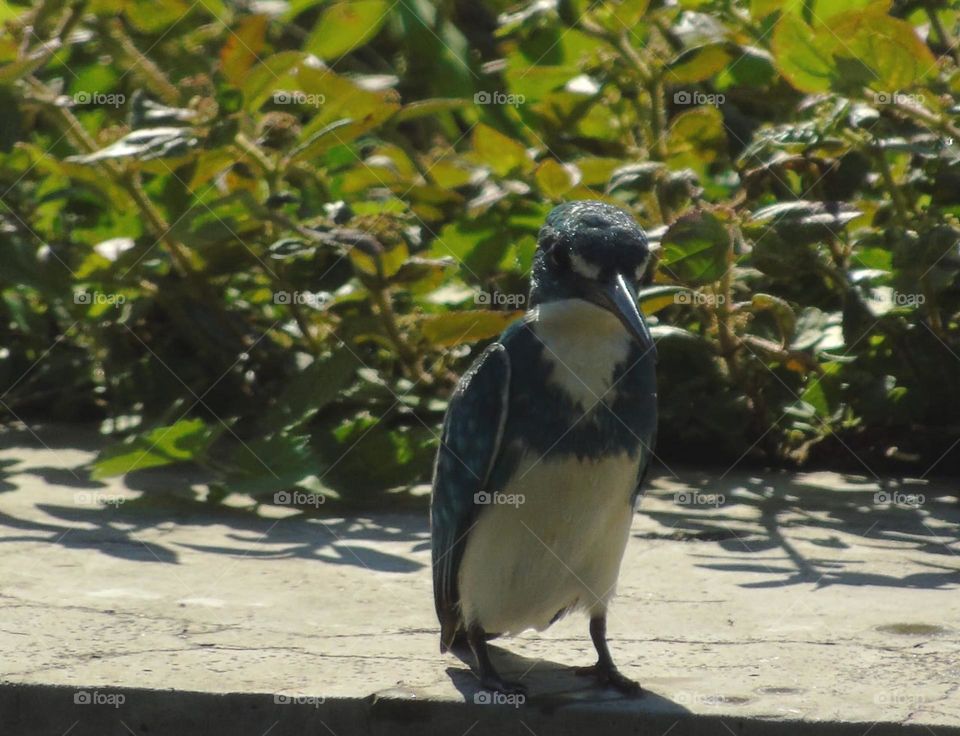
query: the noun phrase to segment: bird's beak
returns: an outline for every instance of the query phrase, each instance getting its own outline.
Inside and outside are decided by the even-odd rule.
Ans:
[[[655,343],[637,304],[637,294],[635,288],[621,274],[617,274],[612,281],[601,286],[595,294],[594,302],[616,315],[630,333],[639,343],[645,352],[652,352],[655,359],[657,354]]]

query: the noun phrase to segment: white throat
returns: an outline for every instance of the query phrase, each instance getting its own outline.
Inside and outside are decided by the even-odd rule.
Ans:
[[[612,388],[616,369],[626,361],[631,348],[631,337],[618,318],[607,310],[581,299],[568,299],[540,305],[527,317],[533,324],[533,330],[544,346],[543,358],[553,367],[547,382],[559,387],[584,410],[590,409],[602,399],[610,401],[616,396],[616,387]]]

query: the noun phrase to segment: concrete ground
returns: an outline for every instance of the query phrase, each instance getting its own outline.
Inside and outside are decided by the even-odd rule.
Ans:
[[[590,686],[570,671],[595,659],[583,618],[568,618],[544,633],[497,641],[493,656],[506,676],[521,677],[531,691],[525,703],[488,704],[466,665],[450,654],[440,656],[432,601],[426,512],[319,517],[276,506],[254,509],[233,498],[228,508],[205,506],[189,490],[198,479],[183,472],[142,473],[126,481],[91,482],[84,470],[97,443],[87,435],[52,433],[39,438],[9,431],[0,433],[0,649],[0,734],[334,734],[520,734],[627,733],[657,736],[692,734],[960,734],[960,559],[958,482],[881,479],[826,473],[658,471],[635,519],[609,627],[612,651],[623,672],[641,681],[647,693],[635,701]]]

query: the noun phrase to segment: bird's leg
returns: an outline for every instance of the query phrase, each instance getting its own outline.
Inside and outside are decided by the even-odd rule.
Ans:
[[[468,628],[467,637],[469,645],[475,656],[481,687],[487,690],[495,691],[507,694],[525,694],[526,690],[521,684],[507,682],[502,679],[496,671],[490,658],[486,642],[486,632],[477,624],[473,624]]]
[[[606,613],[591,616],[589,628],[591,637],[598,654],[598,662],[594,665],[577,669],[577,675],[586,675],[595,677],[602,686],[610,685],[624,694],[635,694],[641,692],[640,684],[622,675],[615,666],[609,651],[606,639]]]

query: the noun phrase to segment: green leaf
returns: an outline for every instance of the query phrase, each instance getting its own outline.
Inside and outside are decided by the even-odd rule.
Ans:
[[[622,166],[614,170],[610,176],[606,191],[611,192],[622,189],[644,192],[651,190],[667,167],[661,162],[650,161]]]
[[[282,433],[248,443],[237,448],[233,454],[233,469],[226,476],[225,483],[228,489],[233,492],[261,496],[291,489],[311,482],[323,472],[319,458],[311,449],[309,436]]]
[[[648,316],[652,315],[665,308],[679,303],[677,295],[683,293],[688,293],[689,290],[681,286],[663,285],[658,285],[645,288],[638,293],[638,300],[643,313]]]
[[[157,427],[124,443],[102,450],[93,465],[92,478],[97,479],[121,475],[147,468],[194,460],[204,452],[219,432],[209,427],[200,419],[183,419],[172,425]]]
[[[745,231],[753,237],[762,238],[768,230],[775,230],[782,238],[795,245],[816,242],[820,240],[837,237],[846,224],[860,216],[861,212],[852,205],[841,202],[820,202],[800,200],[767,206],[753,213]]]
[[[446,347],[475,342],[498,336],[512,322],[521,315],[521,311],[469,310],[430,316],[421,323],[422,335],[436,347]]]
[[[928,47],[918,36],[911,23],[871,10],[864,12],[853,12],[839,15],[831,19],[829,29],[840,45],[833,53],[838,60],[847,59],[852,54],[855,61],[867,68],[874,78],[870,88],[874,90],[892,92],[905,89],[929,76],[936,68],[937,61]],[[842,75],[834,82],[833,89],[843,92],[847,84]]]
[[[338,2],[326,8],[305,43],[304,50],[326,60],[335,59],[368,42],[376,35],[389,15],[392,5],[384,0],[356,0],[352,2]]]
[[[65,160],[87,164],[107,159],[133,158],[140,161],[181,156],[189,151],[197,142],[190,129],[174,127],[159,127],[133,131],[105,148],[87,155],[70,157]]]
[[[235,30],[228,35],[220,54],[221,69],[226,79],[233,85],[240,86],[247,72],[258,59],[263,50],[268,18],[264,15],[252,15],[243,19]]]
[[[751,307],[753,311],[768,311],[773,314],[785,343],[788,343],[794,334],[796,322],[796,316],[790,304],[783,298],[764,293],[754,293],[751,299]]]
[[[672,121],[667,140],[670,153],[670,164],[672,169],[691,168],[703,177],[709,164],[725,154],[727,146],[727,136],[724,128],[723,115],[714,107],[699,107],[679,115]]]
[[[536,180],[541,191],[549,197],[556,199],[560,198],[576,185],[580,177],[579,171],[572,165],[564,165],[553,159],[547,159],[540,164],[535,173]]]
[[[834,46],[833,41],[823,33],[817,34],[800,18],[791,14],[782,17],[778,23],[773,35],[771,44],[777,66],[785,78],[795,87],[803,91],[817,92],[826,91],[830,88],[831,80],[835,72],[835,65],[832,58],[831,51]]]
[[[797,89],[807,92],[823,92],[831,90],[847,94],[859,93],[865,87],[875,90],[891,92],[907,88],[929,75],[936,67],[936,61],[926,44],[917,36],[913,27],[905,21],[892,18],[875,9],[842,13],[831,18],[830,23],[811,27],[795,14],[784,15],[778,23],[772,39],[772,48],[777,66],[785,78]]]
[[[661,242],[662,252],[660,264],[667,274],[686,285],[696,286],[718,281],[727,270],[727,258],[731,243],[731,237],[726,225],[710,212],[702,210],[686,214],[670,225]]]
[[[591,10],[591,14],[596,22],[599,22],[602,26],[615,33],[621,33],[625,31],[633,31],[635,27],[641,20],[646,11],[650,0],[606,0]]]
[[[665,70],[668,75],[667,79],[670,83],[687,84],[704,81],[712,77],[724,68],[736,56],[740,54],[736,52],[731,52],[731,46],[736,49],[734,45],[723,42],[716,42],[688,49],[682,52],[665,66]]]
[[[519,142],[482,123],[474,128],[472,139],[475,158],[481,163],[489,166],[492,171],[499,176],[504,176],[518,169],[526,172],[532,168],[533,162],[528,155],[525,147]]]
[[[340,396],[341,392],[348,386],[360,364],[357,359],[349,350],[341,349],[321,358],[318,358],[288,381],[264,421],[265,426],[282,428],[286,430],[302,425]]]

